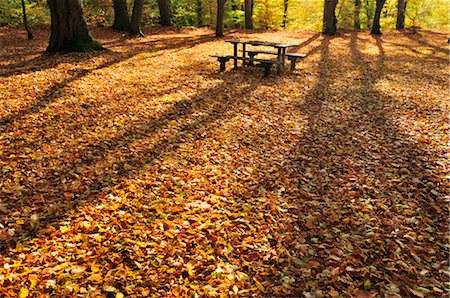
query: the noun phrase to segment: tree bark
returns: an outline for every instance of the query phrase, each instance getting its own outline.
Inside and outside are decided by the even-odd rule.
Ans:
[[[197,0],[197,21],[198,27],[202,27],[203,25],[203,11],[202,0]]]
[[[169,1],[167,0],[157,0],[160,14],[160,24],[163,26],[171,26],[170,12],[169,5]]]
[[[27,18],[25,2],[26,1],[22,0],[21,3],[22,3],[23,21],[24,26],[27,33],[27,37],[29,41],[30,40],[33,39],[33,35],[29,27]]]
[[[288,5],[288,1],[290,0],[284,0],[284,6],[283,17],[282,28],[285,29],[286,29],[287,23],[287,19]]]
[[[361,29],[360,13],[361,11],[361,0],[355,0],[354,18],[354,29],[358,30]]]
[[[328,35],[332,35],[336,34],[337,28],[337,20],[335,15],[335,11],[338,1],[339,0],[324,0],[324,4],[323,23],[323,29],[322,33]]]
[[[128,12],[127,1],[125,0],[113,0],[114,12],[114,22],[111,28],[121,31],[125,31],[129,29],[130,23]]]
[[[375,12],[374,19],[371,32],[372,35],[381,35],[380,24],[381,13],[386,0],[376,0],[376,7]]]
[[[86,23],[84,19],[80,0],[47,0],[51,14],[51,35],[47,52],[83,52],[102,49],[102,46],[90,36]]]
[[[143,32],[141,30],[141,25],[143,10],[144,0],[135,0],[134,3],[133,7],[132,16],[129,29],[130,34],[134,36],[144,36]]]
[[[253,29],[253,0],[245,0],[244,6],[245,4],[245,29]]]
[[[398,0],[397,10],[396,29],[399,30],[405,29],[405,14],[406,10],[407,2],[406,0]]]
[[[224,7],[226,0],[217,0],[217,12],[216,31],[216,37],[219,37],[225,35],[223,34],[224,26]]]

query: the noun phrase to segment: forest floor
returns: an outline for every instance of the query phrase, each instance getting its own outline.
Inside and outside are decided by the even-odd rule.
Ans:
[[[341,32],[335,37],[326,37],[314,32],[293,31],[277,32],[229,30],[224,38],[213,38],[213,32],[205,29],[146,29],[144,38],[132,39],[104,28],[94,28],[92,33],[108,50],[89,53],[42,55],[50,38],[47,28],[35,28],[35,40],[27,41],[21,28],[3,27],[0,32],[0,297],[122,297],[127,296],[252,297],[434,297],[447,296],[450,289],[448,264],[449,164],[448,32],[421,30],[417,33],[387,31],[380,37],[372,37],[366,32]],[[242,68],[218,73],[219,63],[210,54],[230,54],[233,46],[225,41],[228,37],[299,43],[293,51],[307,54],[294,71],[263,78],[261,68]]]

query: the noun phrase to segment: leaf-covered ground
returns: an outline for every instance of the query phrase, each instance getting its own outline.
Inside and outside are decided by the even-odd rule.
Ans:
[[[179,29],[146,29],[146,38],[131,39],[102,27],[92,31],[108,50],[103,52],[43,55],[49,36],[47,28],[35,28],[36,39],[28,42],[20,28],[5,27],[0,30],[0,297],[142,297],[146,296],[237,297],[285,296],[290,297],[446,297],[450,291],[448,261],[448,147],[449,141],[448,52],[446,31],[388,32],[376,39],[365,32],[342,32],[332,39],[313,32],[263,32],[227,31],[227,38],[215,39],[209,30]],[[299,43],[295,51],[309,56],[298,63],[295,72],[262,78],[262,69],[244,68],[218,73],[219,64],[210,54],[230,54],[233,48],[224,39],[242,38]]]

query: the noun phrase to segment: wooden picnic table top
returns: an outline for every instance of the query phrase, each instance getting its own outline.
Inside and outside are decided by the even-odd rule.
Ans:
[[[271,46],[277,48],[283,48],[299,46],[299,44],[287,43],[281,43],[262,41],[258,41],[252,40],[254,41],[242,40],[227,40],[225,41],[230,43],[237,44],[247,44],[255,46]]]

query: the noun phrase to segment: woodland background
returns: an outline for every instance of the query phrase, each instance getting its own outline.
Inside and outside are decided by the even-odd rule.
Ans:
[[[287,15],[285,29],[299,29],[320,31],[322,26],[323,7],[324,2],[320,0],[255,0],[253,4],[253,24],[255,29],[279,29],[283,27],[284,4],[288,4]],[[449,28],[448,17],[450,10],[450,2],[446,0],[409,0],[406,5],[405,28],[419,27],[428,28]],[[214,27],[216,20],[217,0],[171,0],[169,4],[172,24],[176,26],[205,26]],[[361,29],[367,29],[371,27],[375,11],[376,1],[366,0],[345,0],[339,2],[336,8],[337,23],[338,29],[354,29],[354,18],[355,2],[360,1],[361,5],[360,17],[361,21]],[[84,14],[88,24],[109,26],[113,20],[113,5],[111,0],[84,0]],[[225,2],[225,16],[224,24],[225,28],[244,28],[244,0],[233,0]],[[21,0],[0,0],[0,24],[22,23]],[[45,0],[26,0],[25,2],[30,23],[50,23],[50,13]],[[143,26],[159,26],[160,21],[157,0],[144,0]],[[398,0],[387,0],[383,9],[381,21],[382,28],[395,28]],[[198,7],[201,7],[202,19],[198,21]],[[128,1],[128,8],[133,7],[133,1]]]

